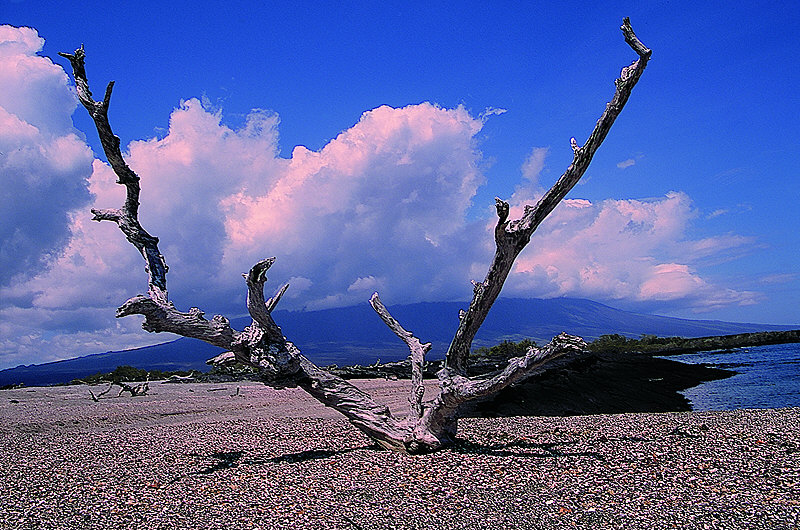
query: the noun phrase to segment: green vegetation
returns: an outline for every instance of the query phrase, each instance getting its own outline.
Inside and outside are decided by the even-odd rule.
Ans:
[[[720,350],[774,344],[793,343],[800,342],[800,330],[786,331],[762,332],[694,338],[668,337],[658,337],[654,335],[643,335],[638,339],[628,338],[618,334],[603,335],[589,345],[589,349],[594,352],[635,352],[666,355],[702,351]]]
[[[536,342],[529,339],[525,339],[516,343],[511,341],[505,340],[499,344],[489,347],[480,347],[473,351],[471,355],[477,357],[497,357],[508,358],[521,356],[525,355],[529,347],[536,346]]]
[[[97,384],[110,382],[114,383],[150,380],[157,380],[166,379],[173,375],[177,375],[182,377],[201,374],[196,371],[171,371],[151,370],[149,371],[126,365],[124,366],[119,366],[113,371],[109,373],[98,373],[79,380],[73,380],[68,384]]]
[[[761,332],[694,338],[670,337],[659,337],[655,335],[643,334],[637,339],[631,338],[618,334],[601,335],[598,339],[588,344],[589,350],[598,353],[612,353],[616,352],[658,354],[665,355],[704,351],[720,350],[773,344],[794,343],[800,342],[800,329],[790,331],[781,331]],[[519,342],[506,341],[491,347],[482,347],[473,351],[472,357],[492,357],[509,358],[524,355],[530,346],[536,346],[535,342],[529,339],[525,339]]]

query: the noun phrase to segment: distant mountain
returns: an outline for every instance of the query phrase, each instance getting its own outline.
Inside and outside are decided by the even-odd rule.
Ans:
[[[527,337],[543,344],[562,331],[581,336],[590,342],[601,335],[615,333],[636,338],[643,334],[693,337],[788,329],[784,326],[683,319],[627,312],[585,299],[556,298],[552,299],[498,299],[473,343],[475,347],[494,345],[504,340],[518,341]],[[384,362],[405,358],[408,353],[406,347],[383,323],[367,303],[355,306],[317,311],[275,311],[274,316],[286,335],[312,360],[321,365],[371,364],[379,359]],[[0,371],[0,386],[22,383],[30,386],[62,383],[99,372],[109,372],[121,364],[146,369],[171,370],[208,370],[205,361],[222,350],[193,339],[182,338],[164,344],[116,352],[109,352],[38,365],[22,366]],[[421,339],[433,343],[431,358],[442,358],[457,327],[459,310],[467,308],[467,303],[451,302],[433,302],[393,306],[389,309],[399,321]],[[248,319],[238,319],[232,323],[238,330],[250,323]]]

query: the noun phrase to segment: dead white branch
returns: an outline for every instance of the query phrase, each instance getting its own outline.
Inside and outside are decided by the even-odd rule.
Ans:
[[[637,39],[626,17],[621,28],[626,41],[639,57],[634,63],[624,68],[615,83],[616,92],[582,147],[572,138],[573,161],[555,185],[533,206],[526,206],[521,219],[509,220],[509,204],[498,198],[496,204],[498,219],[494,232],[496,251],[484,281],[474,283],[474,294],[468,310],[460,312],[458,328],[446,354],[446,365],[438,374],[439,394],[427,403],[423,401],[422,373],[424,358],[430,347],[401,326],[389,313],[376,294],[370,302],[383,320],[408,346],[411,353],[412,381],[409,416],[403,420],[395,419],[388,409],[348,382],[314,365],[288,340],[272,317],[272,312],[289,285],[284,285],[269,300],[263,295],[267,272],[275,258],[259,261],[245,276],[248,296],[247,305],[253,323],[242,331],[233,330],[227,318],[218,315],[207,321],[199,308],[192,308],[187,312],[178,311],[168,297],[166,277],[167,265],[158,248],[158,239],[147,232],[138,221],[139,178],[122,158],[119,139],[113,133],[107,117],[114,82],[108,83],[102,103],[93,100],[84,66],[85,53],[82,47],[71,54],[60,54],[71,62],[80,101],[93,119],[108,162],[127,191],[124,205],[119,209],[93,209],[94,220],[115,222],[128,240],[142,255],[148,277],[148,294],[133,296],[116,311],[118,317],[139,313],[145,317],[143,328],[153,332],[166,331],[202,340],[228,350],[209,362],[222,365],[240,363],[256,368],[262,381],[276,388],[299,386],[322,403],[339,411],[355,426],[383,447],[410,453],[434,450],[452,443],[456,432],[459,407],[468,401],[488,396],[543,369],[549,361],[586,350],[581,338],[561,334],[543,348],[531,348],[524,357],[512,359],[504,370],[490,378],[473,380],[465,376],[470,350],[475,336],[500,292],[516,258],[527,244],[536,228],[578,182],[624,106],[647,64],[652,52]],[[134,396],[147,393],[147,381],[143,387],[122,386]]]
[[[409,400],[411,406],[410,413],[407,419],[409,423],[415,423],[421,418],[424,410],[423,403],[424,391],[423,380],[424,356],[431,349],[432,343],[423,343],[410,332],[404,329],[396,319],[392,317],[387,309],[381,301],[377,292],[371,296],[370,303],[375,311],[393,332],[406,343],[410,351],[411,377],[411,393]]]

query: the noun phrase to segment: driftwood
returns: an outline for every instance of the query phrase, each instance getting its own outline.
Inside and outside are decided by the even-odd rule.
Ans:
[[[114,82],[108,84],[102,101],[93,100],[85,71],[83,46],[72,54],[61,53],[71,63],[80,101],[93,119],[108,161],[127,193],[124,205],[118,209],[93,209],[94,220],[115,222],[130,243],[138,249],[145,261],[148,278],[148,294],[134,296],[117,309],[117,317],[138,314],[144,316],[143,329],[153,332],[169,332],[202,340],[228,350],[208,362],[219,365],[242,364],[255,368],[261,381],[276,388],[299,387],[324,404],[339,411],[355,426],[380,445],[389,449],[412,453],[435,450],[453,443],[456,432],[459,406],[490,395],[541,371],[548,361],[585,351],[586,345],[581,338],[562,333],[545,346],[530,348],[525,356],[511,359],[505,369],[491,377],[471,379],[467,375],[469,355],[474,337],[500,292],[517,256],[524,248],[539,225],[581,178],[623,107],[646,66],[652,52],[637,39],[626,17],[621,28],[626,41],[639,57],[623,70],[615,82],[616,91],[585,144],[580,147],[572,137],[573,161],[556,183],[534,206],[526,206],[521,219],[509,220],[509,203],[497,198],[496,205],[498,219],[494,232],[496,251],[484,282],[474,282],[474,295],[467,311],[462,311],[458,328],[447,352],[445,367],[438,372],[439,394],[430,401],[423,401],[422,372],[424,356],[430,347],[401,326],[391,315],[375,293],[370,301],[376,312],[410,349],[412,374],[409,415],[404,419],[395,418],[388,409],[348,382],[314,365],[283,333],[271,314],[289,285],[284,285],[268,300],[263,293],[268,271],[275,258],[260,261],[246,274],[247,306],[253,322],[242,331],[233,329],[228,319],[218,315],[208,321],[196,306],[185,312],[179,311],[169,299],[166,281],[167,265],[158,248],[158,239],[147,232],[138,221],[139,178],[122,157],[119,138],[114,135],[107,117]]]
[[[90,394],[91,398],[94,402],[99,402],[100,398],[106,394],[110,392],[110,391],[113,386],[113,382],[109,382],[108,387],[103,391],[97,394],[94,393],[91,388],[91,384],[87,382],[82,380],[77,381],[88,386],[88,390]]]
[[[108,382],[108,387],[103,391],[97,394],[94,393],[91,388],[91,384],[83,380],[79,380],[80,383],[87,385],[91,398],[95,402],[99,402],[101,397],[109,393],[115,385],[121,387],[116,397],[121,397],[123,393],[128,392],[133,397],[146,396],[149,390],[149,373],[146,382],[135,385],[130,385],[121,381],[112,381]]]
[[[119,397],[126,392],[130,393],[131,397],[135,397],[144,396],[148,394],[149,388],[149,373],[145,382],[135,385],[130,385],[122,381],[112,383],[120,386],[120,390],[117,397]]]

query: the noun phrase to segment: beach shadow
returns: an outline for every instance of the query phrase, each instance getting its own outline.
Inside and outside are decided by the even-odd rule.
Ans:
[[[482,444],[462,439],[458,439],[455,444],[450,450],[459,454],[480,455],[486,455],[506,457],[552,458],[573,457],[586,457],[601,461],[606,460],[602,454],[592,451],[569,451],[567,446],[575,446],[577,442],[538,443],[522,440],[505,443],[491,444]]]
[[[321,449],[313,449],[267,458],[246,458],[244,451],[216,452],[209,454],[190,453],[186,455],[211,462],[205,468],[189,473],[193,475],[206,475],[227,469],[235,468],[241,465],[255,465],[297,463],[331,458],[348,453],[360,450],[376,450],[380,448],[375,444],[364,446],[337,450]]]
[[[358,447],[342,449],[312,449],[266,458],[248,458],[244,451],[219,451],[208,454],[190,453],[186,455],[207,462],[204,468],[190,472],[182,476],[195,475],[209,475],[243,465],[254,466],[272,464],[289,464],[328,459],[360,450],[379,451],[383,450],[376,444],[371,444]],[[537,443],[525,440],[519,440],[505,443],[487,444],[478,443],[459,438],[448,450],[459,454],[470,455],[485,455],[505,457],[550,458],[577,457],[586,457],[601,461],[606,458],[600,453],[591,451],[570,451],[569,446],[577,445],[577,442]],[[170,482],[178,480],[183,477],[179,477]]]
[[[243,461],[244,451],[232,451],[230,452],[215,452],[208,455],[203,455],[196,453],[191,453],[187,455],[196,458],[211,460],[211,464],[204,469],[193,472],[189,474],[202,475],[211,474],[222,470],[237,467],[242,463],[247,463],[247,460]]]
[[[267,459],[263,462],[268,463],[294,463],[331,458],[340,455],[361,450],[378,450],[381,448],[376,444],[372,444],[355,448],[335,450],[322,450],[318,449],[301,451],[296,453],[291,453]]]

